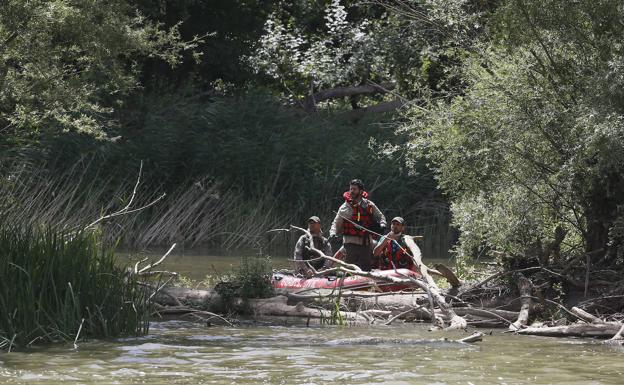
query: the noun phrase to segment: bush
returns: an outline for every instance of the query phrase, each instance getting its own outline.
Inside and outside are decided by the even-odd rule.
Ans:
[[[249,313],[248,300],[255,298],[267,298],[273,296],[275,293],[270,281],[272,270],[270,258],[246,257],[242,259],[241,264],[233,274],[221,277],[221,281],[214,288],[221,297],[225,312],[230,312],[235,311],[234,306],[234,301],[239,297],[242,301],[242,307],[238,310],[244,313]]]

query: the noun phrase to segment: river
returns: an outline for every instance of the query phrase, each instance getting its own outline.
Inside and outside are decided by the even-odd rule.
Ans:
[[[481,342],[469,345],[443,341],[443,337],[453,340],[467,335],[460,332],[430,332],[424,324],[398,324],[390,326],[333,326],[314,324],[307,327],[302,320],[279,318],[258,320],[245,320],[235,327],[206,326],[201,324],[178,321],[153,322],[149,335],[137,338],[80,341],[77,348],[70,344],[33,348],[29,351],[0,354],[0,383],[15,384],[52,384],[65,383],[88,384],[260,384],[366,384],[371,383],[412,384],[622,384],[624,349],[600,345],[598,341],[590,340],[516,336],[496,329]],[[196,254],[172,257],[167,268],[192,271],[194,278],[200,279],[213,269],[220,270],[238,263],[238,259],[230,257],[208,257]],[[277,265],[287,265],[288,261],[279,259]]]

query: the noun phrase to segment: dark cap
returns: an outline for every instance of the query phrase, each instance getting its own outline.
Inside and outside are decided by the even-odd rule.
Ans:
[[[364,188],[364,186],[362,180],[358,179],[354,179],[349,182],[349,185],[353,185],[358,186],[362,191]]]
[[[404,219],[402,217],[398,216],[396,217],[395,217],[390,221],[393,222],[397,222],[401,224],[404,224]]]
[[[308,220],[307,222],[309,223],[310,222],[314,222],[319,223],[321,222],[319,217],[317,216],[311,216]]]

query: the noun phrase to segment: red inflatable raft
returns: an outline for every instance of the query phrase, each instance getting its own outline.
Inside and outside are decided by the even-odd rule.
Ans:
[[[410,285],[387,282],[382,280],[358,276],[336,277],[334,276],[309,278],[309,279],[283,274],[277,273],[272,276],[271,282],[274,288],[279,289],[337,289],[339,288],[353,290],[364,289],[368,289],[372,287],[377,287],[382,291],[386,292],[393,291],[398,291],[410,288]],[[396,270],[375,270],[374,272],[384,276],[390,276],[400,278],[405,278],[405,276],[410,276],[416,278],[421,278],[420,273],[406,269],[398,269]]]

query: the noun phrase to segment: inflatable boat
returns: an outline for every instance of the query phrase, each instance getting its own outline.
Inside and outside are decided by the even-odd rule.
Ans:
[[[407,284],[389,282],[379,279],[357,276],[349,276],[339,277],[333,276],[306,278],[290,275],[278,273],[274,273],[271,279],[272,286],[277,289],[290,289],[294,290],[301,289],[330,289],[357,290],[364,290],[372,288],[378,289],[384,292],[397,291],[408,289],[415,286]],[[382,276],[401,278],[409,277],[420,278],[422,274],[408,269],[398,269],[396,270],[373,270],[373,272]]]

